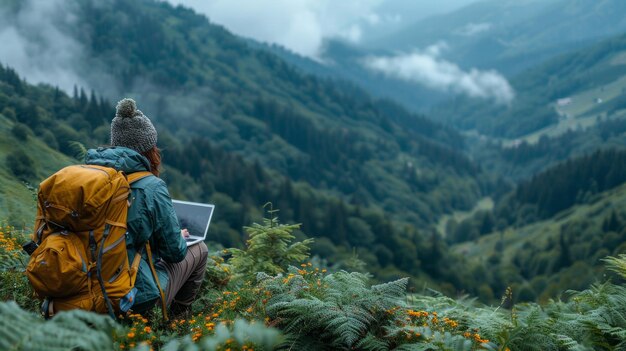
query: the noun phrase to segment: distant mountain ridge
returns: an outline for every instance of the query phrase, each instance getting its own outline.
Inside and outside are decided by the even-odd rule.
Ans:
[[[439,41],[446,41],[450,48],[445,57],[465,68],[475,67],[485,69],[495,69],[506,74],[513,74],[558,54],[586,46],[603,39],[626,31],[626,20],[622,14],[626,12],[626,3],[619,0],[577,0],[517,1],[513,0],[503,1],[497,0],[476,2],[451,13],[428,18],[369,45],[375,48],[390,50],[409,50],[413,48],[423,48]]]
[[[445,43],[436,61],[458,65],[465,73],[475,69],[487,72],[493,70],[509,78],[564,53],[583,49],[626,31],[626,21],[621,14],[626,12],[626,3],[618,0],[546,0],[510,1],[482,1],[473,3],[450,13],[426,18],[395,33],[373,41],[364,40],[364,44],[353,44],[333,39],[325,43],[322,63],[301,57],[277,46],[272,46],[265,48],[307,72],[337,79],[345,79],[358,84],[375,96],[396,100],[412,110],[429,115],[432,107],[450,100],[453,94],[464,100],[464,96],[449,89],[444,91],[431,88],[424,84],[395,78],[367,68],[365,64],[368,57],[391,57],[424,51],[430,46]],[[263,44],[253,44],[257,48]]]

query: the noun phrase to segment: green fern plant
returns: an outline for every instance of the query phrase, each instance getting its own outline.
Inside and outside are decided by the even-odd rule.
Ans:
[[[574,294],[573,299],[577,309],[578,313],[575,317],[576,323],[580,326],[577,335],[566,334],[577,340],[582,340],[588,345],[595,347],[603,346],[607,349],[622,350],[626,350],[626,287],[608,283],[598,284],[593,286],[589,289],[579,293]],[[567,316],[561,315],[565,322]]]
[[[337,272],[326,276],[318,280],[315,274],[294,274],[303,271],[292,267],[292,273],[285,278],[281,275],[274,277],[263,275],[259,276],[259,285],[271,292],[272,298],[267,302],[266,313],[270,319],[276,321],[280,327],[288,333],[289,347],[299,349],[307,347],[303,343],[315,337],[331,348],[349,348],[362,340],[370,340],[367,344],[360,343],[363,348],[371,347],[379,342],[372,336],[384,332],[380,327],[390,318],[386,311],[394,307],[402,304],[408,280],[402,279],[381,285],[367,286],[368,276],[360,273]]]
[[[109,317],[79,310],[58,313],[51,321],[45,321],[40,317],[32,313],[22,310],[15,302],[0,302],[0,350],[48,350],[52,351],[79,350],[111,350],[114,346],[112,335],[119,326]]]

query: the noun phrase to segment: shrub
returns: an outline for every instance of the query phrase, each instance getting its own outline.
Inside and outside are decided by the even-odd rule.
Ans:
[[[35,177],[36,173],[35,163],[32,158],[28,155],[21,149],[17,149],[12,152],[7,156],[6,161],[8,169],[17,177],[23,180],[29,180]]]
[[[59,144],[55,136],[50,130],[46,129],[46,130],[42,132],[41,137],[45,144],[49,147],[56,150],[59,150]]]
[[[16,121],[17,120],[17,116],[15,110],[12,108],[6,107],[2,110],[1,114],[3,115],[12,121]]]
[[[23,142],[27,141],[29,136],[32,132],[29,127],[21,123],[15,123],[11,130],[11,131],[13,135],[19,142]]]
[[[75,155],[75,151],[70,144],[71,141],[77,141],[82,142],[84,141],[82,135],[76,131],[76,130],[64,123],[59,123],[51,129],[55,136],[59,144],[59,150],[65,154],[71,156]]]

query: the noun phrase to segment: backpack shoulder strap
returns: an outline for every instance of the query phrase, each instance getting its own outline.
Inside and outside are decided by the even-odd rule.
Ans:
[[[153,175],[151,172],[147,171],[139,171],[141,172],[137,172],[129,174],[127,177],[129,184],[132,184],[140,180],[149,176]]]
[[[161,287],[156,270],[154,266],[152,255],[152,251],[149,242],[146,242],[145,246],[148,261],[150,269],[160,294],[160,298],[162,307],[162,312],[164,321],[168,321],[167,307],[166,302],[165,295]],[[150,171],[142,171],[129,174],[127,177],[129,184],[132,184],[142,179],[153,175]],[[141,251],[137,252],[135,256],[131,265],[131,280],[134,284],[136,277],[141,256]]]
[[[163,316],[163,319],[166,323],[168,320],[167,305],[164,292],[161,287],[155,267],[153,261],[151,248],[149,242],[146,242],[145,246],[147,253],[148,262],[154,279],[160,294],[162,312]]]

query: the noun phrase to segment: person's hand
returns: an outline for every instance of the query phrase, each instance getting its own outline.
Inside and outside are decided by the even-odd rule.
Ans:
[[[181,231],[181,235],[185,238],[188,238],[190,235],[188,231],[188,229],[184,228],[186,229],[182,229]]]

